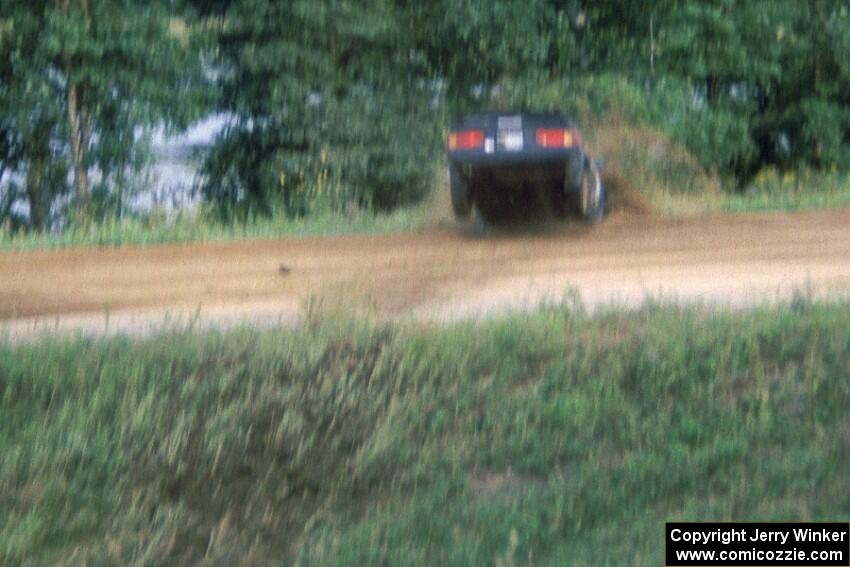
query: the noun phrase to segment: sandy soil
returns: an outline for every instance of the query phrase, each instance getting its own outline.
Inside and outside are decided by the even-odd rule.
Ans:
[[[566,290],[574,290],[589,307],[613,303],[632,305],[654,298],[742,305],[784,298],[800,291],[818,296],[850,293],[850,209],[791,214],[732,215],[672,220],[619,212],[597,227],[566,226],[534,232],[513,231],[477,236],[456,227],[432,228],[417,234],[372,237],[346,237],[167,246],[147,248],[89,249],[0,254],[0,334],[6,338],[26,337],[50,329],[142,333],[167,325],[297,324],[306,310],[339,305],[361,309],[379,316],[448,320],[475,318],[564,299]]]

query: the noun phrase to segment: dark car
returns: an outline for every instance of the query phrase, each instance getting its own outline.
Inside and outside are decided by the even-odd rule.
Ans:
[[[602,181],[599,165],[588,156],[580,134],[574,122],[561,116],[524,113],[487,113],[465,117],[453,123],[447,142],[451,196],[454,215],[460,219],[467,219],[474,210],[486,221],[494,221],[519,210],[529,210],[540,204],[560,217],[573,212],[591,224],[603,220],[606,208],[606,191]]]

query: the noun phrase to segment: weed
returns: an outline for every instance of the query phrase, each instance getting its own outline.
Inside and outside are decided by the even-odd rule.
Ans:
[[[850,382],[850,304],[817,304],[731,312],[657,305],[633,312],[610,310],[595,315],[554,306],[539,313],[445,328],[404,324],[383,325],[336,316],[295,330],[170,333],[144,340],[60,338],[0,350],[0,563],[30,565],[112,564],[479,565],[658,565],[662,560],[664,520],[832,520],[850,515],[846,466],[850,453]]]

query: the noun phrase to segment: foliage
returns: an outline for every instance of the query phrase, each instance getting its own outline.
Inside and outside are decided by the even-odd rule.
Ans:
[[[421,206],[402,208],[384,213],[361,211],[348,215],[325,210],[295,219],[290,218],[281,210],[269,216],[255,219],[248,223],[233,223],[222,220],[213,208],[186,213],[170,218],[155,211],[148,215],[106,219],[100,222],[71,226],[57,235],[47,233],[0,231],[0,251],[17,251],[52,248],[91,247],[150,246],[171,243],[212,242],[289,237],[295,238],[336,235],[359,234],[373,235],[417,231],[426,223],[426,210]]]
[[[718,118],[705,123],[706,137],[693,139],[691,147],[709,163],[736,174],[746,181],[761,167],[771,164],[785,168],[846,166],[845,147],[850,138],[850,124],[847,113],[848,61],[850,54],[850,33],[848,8],[844,2],[827,0],[760,2],[753,0],[721,0],[716,2],[685,2],[669,14],[664,60],[668,69],[702,87],[695,91],[711,109],[718,108],[722,111]],[[712,160],[711,153],[721,142],[739,139],[731,151],[732,159]]]
[[[291,215],[301,215],[324,208],[340,211],[351,205],[388,209],[420,200],[430,187],[430,167],[421,167],[433,159],[439,124],[430,114],[427,89],[408,73],[410,53],[397,6],[385,0],[371,0],[367,2],[315,2],[311,0],[284,2],[241,0],[227,5],[217,39],[220,69],[221,109],[233,117],[233,122],[207,160],[202,191],[226,215],[237,213],[241,215],[269,214],[278,206]]]
[[[0,346],[0,508],[0,562],[19,565],[121,564],[474,565],[660,565],[663,522],[679,519],[727,520],[826,520],[850,514],[846,469],[850,452],[847,374],[850,370],[849,304],[816,305],[801,298],[789,306],[730,312],[653,306],[634,312],[612,310],[590,317],[578,309],[551,308],[537,314],[445,329],[310,319],[301,330],[264,332],[252,330],[197,335],[175,331],[141,341],[121,337],[96,341],[58,338],[31,345]]]
[[[750,211],[793,210],[850,206],[850,179],[846,173],[834,168],[828,172],[806,169],[799,171],[781,171],[775,168],[766,168],[758,173],[746,191],[725,196],[718,204],[720,210],[739,212]]]
[[[58,196],[67,192],[66,173],[73,173],[74,197],[78,205],[96,213],[99,203],[91,201],[123,182],[128,171],[139,168],[145,158],[140,136],[143,129],[181,127],[197,116],[201,107],[194,87],[200,83],[200,67],[192,35],[166,2],[149,1],[129,3],[115,0],[59,0],[52,2],[2,0],[3,33],[0,40],[3,56],[0,65],[0,133],[4,133],[0,149],[13,147],[1,155],[3,167],[22,176],[29,204],[31,223],[37,228],[47,227]]]
[[[125,174],[148,161],[140,133],[161,126],[177,130],[202,113],[223,112],[231,122],[207,156],[198,188],[223,220],[249,221],[259,216],[322,214],[354,207],[386,210],[421,201],[431,188],[441,135],[451,115],[478,109],[520,107],[565,112],[600,121],[612,116],[664,132],[673,142],[684,145],[708,171],[744,188],[762,168],[844,170],[850,162],[850,9],[843,0],[657,0],[649,4],[635,0],[441,0],[414,2],[407,0],[202,0],[123,2],[116,0],[56,0],[46,3],[0,0],[0,180],[0,218],[13,214],[9,202],[23,196],[29,203],[29,223],[35,227],[60,226],[68,219],[68,199],[85,209],[71,214],[71,220],[120,213]],[[195,88],[204,83],[210,88],[205,98]]]

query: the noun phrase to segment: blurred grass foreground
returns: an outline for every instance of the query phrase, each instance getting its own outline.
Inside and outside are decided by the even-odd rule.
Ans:
[[[789,306],[738,311],[652,306],[628,313],[614,310],[590,316],[577,309],[551,308],[534,314],[445,328],[344,320],[310,320],[301,330],[168,333],[147,340],[55,338],[31,345],[0,346],[0,558],[3,565],[537,565],[661,565],[665,520],[833,520],[850,517],[850,413],[850,303],[816,305],[800,299]]]

